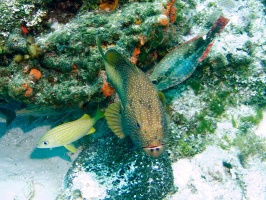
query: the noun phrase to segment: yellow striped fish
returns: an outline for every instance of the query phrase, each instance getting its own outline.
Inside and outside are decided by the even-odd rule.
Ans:
[[[95,116],[92,119],[89,115],[85,114],[79,119],[74,121],[63,124],[56,127],[52,129],[43,135],[40,139],[37,145],[37,148],[52,148],[56,147],[63,146],[70,151],[74,153],[76,153],[76,149],[72,143],[71,145],[71,143],[76,141],[84,136],[92,133],[95,132],[95,128],[93,126],[100,118],[104,117],[103,113],[99,110],[98,110]]]

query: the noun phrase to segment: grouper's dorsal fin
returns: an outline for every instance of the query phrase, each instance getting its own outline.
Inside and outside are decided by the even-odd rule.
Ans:
[[[120,138],[124,138],[125,136],[122,129],[122,119],[121,112],[122,108],[121,106],[121,102],[117,102],[112,104],[107,107],[104,114],[106,118],[107,122],[108,125],[111,130]]]
[[[123,67],[123,68],[127,66],[135,72],[137,72],[136,70],[136,66],[133,66],[127,62],[125,58],[117,51],[114,49],[110,49],[104,54],[103,50],[102,49],[100,41],[98,37],[96,37],[96,41],[98,49],[102,57],[105,64],[106,65],[112,66],[117,69],[121,68],[119,67]]]
[[[96,41],[98,49],[105,63],[106,61],[109,65],[116,66],[123,64],[127,63],[126,62],[120,53],[113,49],[108,50],[104,55],[104,53],[101,46],[101,43],[98,37],[96,37]]]
[[[106,59],[108,62],[110,64],[114,66],[118,66],[122,64],[127,64],[125,60],[119,52],[114,49],[109,49],[105,54]]]

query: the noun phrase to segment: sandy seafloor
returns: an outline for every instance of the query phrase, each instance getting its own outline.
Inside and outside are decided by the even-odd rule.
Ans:
[[[0,156],[0,200],[11,200],[16,199],[20,200],[33,199],[44,200],[55,199],[63,188],[64,184],[64,177],[67,171],[71,166],[71,160],[75,160],[68,151],[63,148],[57,148],[52,150],[48,149],[37,149],[36,145],[39,139],[50,127],[45,119],[40,119],[29,124],[28,117],[18,117],[7,129],[5,126],[5,121],[1,119],[0,128],[0,149],[1,147]]]
[[[74,155],[63,148],[45,149],[35,149],[38,138],[51,128],[45,119],[40,119],[30,124],[27,117],[18,117],[7,129],[3,119],[0,119],[0,150],[0,188],[1,200],[27,200],[31,199],[42,200],[53,200],[64,191],[64,177],[67,171],[71,166],[73,161],[78,154]],[[170,196],[166,199],[194,199],[232,199],[239,200],[243,199],[258,200],[266,200],[266,164],[257,159],[251,159],[247,168],[243,168],[239,163],[237,156],[237,152],[228,152],[216,146],[209,146],[203,153],[199,154],[192,158],[182,159],[172,164],[174,175],[174,183],[178,188],[178,192],[172,196]],[[81,175],[77,179],[75,187],[83,190],[85,198],[91,200],[100,198],[105,193],[104,189],[94,188],[99,184],[86,174]],[[256,130],[256,134],[266,137],[266,116]],[[226,170],[221,163],[227,161],[234,165],[234,169],[230,171]],[[86,177],[86,183],[83,181]]]
[[[18,117],[7,129],[5,126],[4,119],[0,119],[0,200],[22,200],[26,199],[47,200],[54,199],[64,190],[64,177],[67,171],[71,166],[73,161],[78,154],[74,155],[63,148],[49,149],[36,149],[35,147],[39,137],[49,130],[51,124],[46,120],[38,120],[29,124],[27,117]],[[226,151],[215,145],[209,145],[205,151],[191,158],[181,159],[172,164],[174,175],[174,183],[178,188],[178,192],[166,199],[198,200],[199,199],[231,199],[238,200],[242,199],[259,200],[266,200],[266,164],[254,156],[250,159],[246,168],[242,167],[237,158],[237,151]],[[250,38],[245,34],[237,38],[230,31],[229,25],[224,31],[219,38],[214,44],[211,54],[217,52],[224,53],[228,52],[237,53],[236,48],[241,48],[246,41],[250,39],[254,43],[259,45],[265,43],[265,20],[261,20],[265,17],[262,13],[261,18],[255,19],[253,26],[253,33],[254,37]],[[251,0],[249,5],[244,1],[233,1],[236,5],[229,9],[227,4],[220,4],[225,16],[231,20],[230,22],[236,26],[245,22],[245,17],[249,16],[251,10],[258,5],[258,1]],[[253,131],[262,137],[266,137],[266,114],[264,111],[264,118],[258,127]],[[217,133],[224,131],[230,133],[234,132],[232,126],[225,121],[221,120],[218,127]],[[227,161],[234,165],[233,170],[226,170],[222,165],[222,161]],[[200,27],[196,26],[191,33],[191,37],[187,36],[186,40],[191,38],[201,32]],[[204,4],[199,3],[197,7],[197,11],[203,10],[209,1],[205,1]],[[237,108],[234,111],[229,109],[225,112],[230,112],[241,115],[241,109]],[[89,187],[95,185],[92,178],[85,189],[92,190],[94,189]],[[94,195],[87,199],[95,199],[101,195],[94,191]],[[256,57],[265,56],[258,51]],[[261,15],[262,11],[258,11],[257,15]],[[246,107],[244,110],[253,110]],[[191,93],[187,91],[188,96]]]

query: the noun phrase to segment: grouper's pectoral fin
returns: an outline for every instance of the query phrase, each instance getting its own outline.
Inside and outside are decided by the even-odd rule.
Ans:
[[[68,150],[73,153],[76,153],[77,151],[73,144],[68,144],[63,146]]]
[[[121,107],[121,103],[119,102],[117,102],[112,104],[107,107],[104,114],[106,118],[107,122],[108,125],[111,130],[120,138],[124,138],[125,136],[122,129],[122,119],[121,112],[122,108]]]

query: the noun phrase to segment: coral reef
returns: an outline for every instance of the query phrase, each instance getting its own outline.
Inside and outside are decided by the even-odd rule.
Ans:
[[[89,199],[89,197],[93,197],[97,199],[107,198],[122,199],[161,199],[166,196],[169,192],[173,190],[173,177],[171,163],[166,152],[157,159],[152,158],[146,155],[141,149],[136,151],[132,149],[133,143],[128,140],[121,140],[106,130],[108,126],[101,124],[100,130],[106,133],[101,137],[87,147],[74,162],[67,175],[66,182],[68,190],[58,199],[63,199],[75,196],[74,194],[78,189],[79,197],[82,198]],[[101,188],[102,191],[94,195],[87,192],[93,184],[87,176],[92,176],[90,177],[99,183],[98,190]],[[84,182],[80,181],[76,182],[76,180],[82,180],[82,177],[87,179]]]
[[[52,106],[57,107],[64,102],[64,104],[73,107],[77,105],[81,105],[88,102],[93,103],[97,97],[98,101],[102,100],[106,97],[100,93],[103,83],[103,79],[99,73],[103,65],[100,60],[98,52],[95,46],[95,35],[98,35],[107,48],[115,46],[129,58],[135,47],[141,47],[139,58],[136,64],[144,69],[153,62],[157,60],[154,56],[155,53],[161,55],[158,59],[163,56],[166,49],[177,43],[178,37],[171,38],[172,34],[172,30],[178,28],[178,21],[181,22],[182,17],[172,17],[170,26],[166,28],[158,22],[159,16],[164,12],[167,1],[141,2],[133,2],[131,3],[119,2],[121,8],[112,12],[100,11],[97,2],[93,2],[89,5],[77,2],[76,8],[75,17],[64,23],[59,19],[60,14],[56,14],[59,8],[60,13],[69,11],[70,6],[67,2],[61,1],[54,2],[47,1],[40,4],[35,2],[31,5],[32,11],[30,12],[24,9],[18,9],[18,13],[29,12],[29,15],[33,13],[39,13],[41,9],[46,8],[45,13],[36,23],[32,23],[30,16],[24,18],[23,25],[15,24],[3,33],[4,36],[1,43],[0,66],[1,77],[7,79],[3,84],[0,84],[0,91],[9,91],[0,93],[1,100],[9,101],[11,98],[29,104],[33,104],[41,106]],[[28,69],[37,68],[42,74],[42,78],[33,85],[33,93],[30,98],[21,94],[20,83],[29,82],[28,78],[21,69]],[[23,3],[19,1],[8,9],[15,10],[14,6],[22,4],[26,6],[27,2]],[[11,14],[6,13],[4,16],[4,21],[11,17],[16,17]],[[172,2],[171,7],[173,11],[174,6]],[[8,4],[3,4],[3,6],[8,6]]]
[[[101,2],[95,0],[89,1],[23,1],[17,0],[0,3],[1,18],[0,25],[0,103],[14,100],[28,104],[52,108],[64,107],[72,108],[88,106],[100,102],[100,106],[104,107],[116,98],[113,91],[105,82],[105,75],[101,72],[104,67],[94,42],[96,34],[103,43],[102,49],[115,48],[149,75],[158,61],[178,45],[198,35],[205,35],[215,21],[221,14],[230,19],[230,23],[215,41],[209,54],[199,65],[190,78],[179,85],[164,91],[167,102],[167,108],[171,117],[170,130],[164,154],[157,159],[147,158],[141,150],[134,150],[128,138],[121,140],[109,133],[105,120],[101,121],[96,133],[81,140],[84,150],[74,162],[67,175],[66,181],[67,189],[58,199],[96,198],[101,199],[159,199],[166,198],[167,194],[176,192],[172,197],[176,199],[202,197],[206,198],[202,185],[215,184],[223,193],[212,193],[215,198],[229,198],[221,188],[236,188],[237,196],[241,198],[257,199],[266,193],[252,195],[254,181],[248,186],[248,179],[253,179],[249,172],[257,177],[265,177],[265,170],[260,165],[265,166],[265,136],[259,137],[256,133],[257,126],[264,118],[263,114],[266,106],[265,84],[266,61],[265,0],[238,1],[234,0],[203,0],[175,1],[159,0],[149,1],[143,0],[132,2],[121,0],[111,13],[100,9]],[[197,170],[186,168],[194,157]],[[195,174],[196,178],[182,182],[182,178]],[[216,152],[221,155],[206,167],[211,157],[215,157]],[[86,192],[92,188],[96,188],[95,197]],[[172,171],[171,164],[174,169],[174,178]],[[247,173],[242,176],[236,173]],[[198,161],[204,156],[208,158]],[[229,181],[230,185],[223,186]],[[209,192],[214,189],[208,187]],[[209,145],[213,146],[210,151]]]

